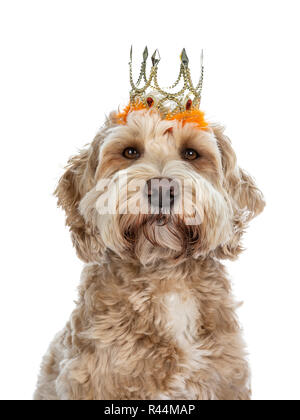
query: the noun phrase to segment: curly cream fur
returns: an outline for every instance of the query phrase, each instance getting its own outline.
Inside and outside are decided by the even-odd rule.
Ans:
[[[263,210],[264,201],[252,178],[237,166],[235,154],[221,127],[213,126],[207,131],[202,131],[189,124],[183,127],[177,122],[163,121],[156,112],[139,111],[130,114],[126,126],[115,125],[113,113],[89,148],[70,160],[69,165],[57,188],[58,204],[64,208],[78,255],[87,263],[82,275],[77,305],[64,330],[56,336],[44,358],[35,395],[36,399],[96,400],[101,399],[171,399],[244,400],[250,398],[249,368],[245,356],[245,348],[235,313],[236,305],[232,298],[230,284],[220,258],[236,258],[241,251],[241,237],[249,221]],[[127,182],[133,179],[147,180],[158,175],[183,180],[192,180],[191,193],[195,194],[195,184],[202,194],[197,198],[196,211],[202,223],[190,226],[185,223],[190,210],[190,202],[185,205],[180,215],[167,215],[164,225],[159,225],[156,215],[132,214],[100,214],[98,206],[104,193],[98,186],[102,179],[110,178],[108,193],[112,194],[112,182],[117,177]],[[193,147],[201,153],[201,160],[193,163],[183,162],[180,156],[181,147]],[[121,150],[132,145],[141,149],[141,160],[129,162],[122,157]],[[135,190],[125,197],[125,183],[121,188],[117,208],[141,198]]]

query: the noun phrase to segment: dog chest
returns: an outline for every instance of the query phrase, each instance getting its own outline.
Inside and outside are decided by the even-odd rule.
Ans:
[[[187,386],[187,380],[192,376],[194,372],[198,370],[202,367],[204,361],[203,357],[204,355],[199,345],[198,333],[200,320],[199,305],[194,296],[190,294],[177,292],[173,292],[164,295],[162,299],[162,304],[164,309],[165,319],[165,331],[172,339],[181,352],[181,356],[178,362],[177,368],[173,375],[170,377],[169,388],[158,394],[157,399],[184,399],[188,398],[192,399],[197,397],[194,389]]]
[[[194,298],[190,295],[183,294],[179,292],[174,292],[164,295],[162,302],[165,313],[166,330],[170,331],[178,345],[184,349],[186,349],[195,342],[197,330],[197,323],[199,315],[197,304]]]

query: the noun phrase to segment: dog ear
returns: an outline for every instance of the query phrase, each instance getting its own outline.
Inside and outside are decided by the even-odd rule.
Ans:
[[[231,201],[234,212],[234,235],[231,241],[227,244],[219,249],[217,253],[219,257],[235,259],[242,250],[240,242],[241,237],[249,221],[261,213],[265,207],[265,203],[262,192],[257,187],[253,178],[237,165],[237,161],[235,153],[231,145],[230,139],[224,135],[224,128],[219,126],[213,126],[213,131],[218,143],[219,148],[222,156],[222,163],[224,178],[224,187]]]
[[[88,149],[83,150],[77,155],[71,158],[69,161],[64,174],[59,181],[59,182],[54,194],[58,197],[58,206],[62,207],[66,213],[66,224],[70,229],[72,240],[78,255],[83,261],[88,262],[96,260],[99,255],[101,246],[94,228],[87,224],[79,211],[79,203],[84,196],[95,184],[95,175],[98,164],[99,148],[99,139],[97,136]]]

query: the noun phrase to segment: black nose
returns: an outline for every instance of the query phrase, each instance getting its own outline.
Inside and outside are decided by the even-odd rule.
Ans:
[[[178,194],[179,189],[177,181],[173,180],[170,178],[153,178],[147,181],[145,192],[148,198],[148,201],[151,206],[160,210],[164,209],[169,210],[173,208],[175,199]]]

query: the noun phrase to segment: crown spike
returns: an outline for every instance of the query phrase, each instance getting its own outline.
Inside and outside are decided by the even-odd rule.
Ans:
[[[180,56],[181,61],[185,67],[187,67],[189,63],[189,60],[185,49],[184,47]]]
[[[154,52],[154,55],[153,53],[151,60],[152,58],[152,62],[153,66],[155,66],[159,63],[161,59],[158,49],[157,48]]]
[[[148,57],[148,50],[147,46],[146,46],[143,53],[143,62],[146,62]]]
[[[201,98],[202,89],[203,85],[204,67],[204,57],[203,48],[201,52],[200,65],[200,76],[199,81],[196,87],[196,88]]]
[[[130,53],[130,60],[132,63],[132,55],[133,51],[133,47],[131,44]]]

